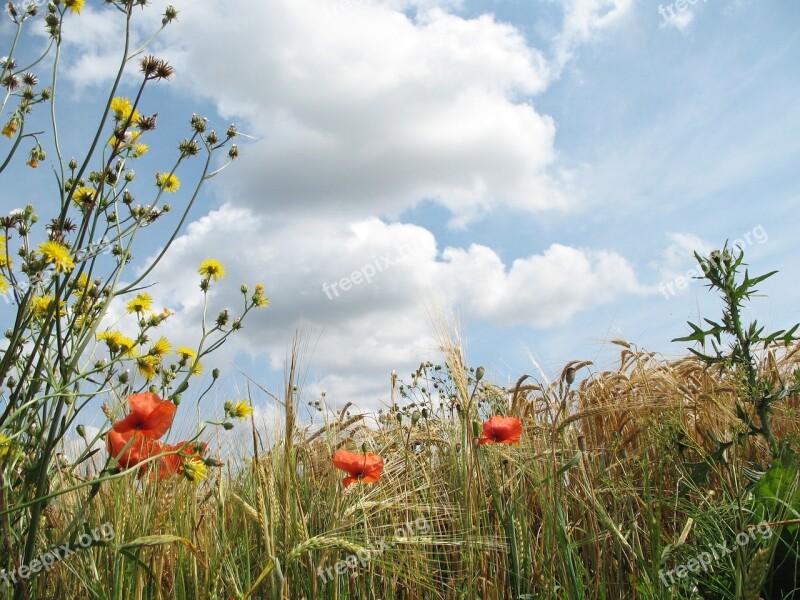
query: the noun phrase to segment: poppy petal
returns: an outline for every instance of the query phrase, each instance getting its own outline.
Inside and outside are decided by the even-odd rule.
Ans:
[[[168,431],[172,424],[177,408],[174,403],[167,401],[162,401],[154,410],[149,413],[143,421],[140,430],[142,434],[153,439],[159,439]]]
[[[141,415],[147,415],[157,408],[163,401],[157,394],[150,392],[142,392],[133,394],[128,397],[128,402],[131,412],[140,414]]]
[[[365,464],[364,456],[362,455],[355,454],[343,449],[339,449],[332,457],[333,463],[335,467],[346,472],[354,477],[360,475],[363,471]]]

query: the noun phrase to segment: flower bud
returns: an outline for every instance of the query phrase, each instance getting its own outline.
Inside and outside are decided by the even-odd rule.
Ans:
[[[79,424],[78,426],[77,424],[76,430],[78,434],[81,438],[86,438],[86,434],[85,427],[83,424]]]
[[[476,371],[475,378],[476,376],[476,382],[478,382],[482,380],[484,376],[485,372],[485,371],[484,367],[480,366],[479,366]]]
[[[226,421],[226,422],[223,423],[223,428],[226,430],[230,430],[234,428],[234,424]]]
[[[220,374],[220,370],[217,368],[216,368],[212,370],[212,378],[216,380],[217,379],[219,378]]]

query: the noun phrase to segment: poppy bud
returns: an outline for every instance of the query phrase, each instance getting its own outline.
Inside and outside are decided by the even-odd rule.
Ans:
[[[368,447],[366,443],[362,443],[361,447],[361,451],[366,454],[368,450]]]
[[[212,377],[213,379],[217,379],[220,375],[220,370],[217,368],[216,368],[212,370]]]
[[[151,385],[148,389],[148,391],[154,394],[158,394],[158,389],[155,385]]]
[[[421,412],[416,410],[412,412],[411,421],[412,425],[416,425],[420,418],[421,418]]]
[[[484,367],[480,366],[479,366],[476,371],[475,378],[476,376],[476,382],[478,382],[482,380],[484,376],[485,372],[485,371]]]
[[[230,430],[234,428],[234,424],[226,421],[226,422],[223,423],[223,428],[226,430]]]
[[[421,412],[423,418],[427,419],[428,417],[428,410],[427,408],[423,408]]]
[[[177,406],[180,404],[181,400],[182,399],[181,394],[175,393],[171,401]]]
[[[574,382],[575,378],[576,370],[572,367],[571,367],[566,370],[565,377],[565,379],[568,385],[570,385]]]
[[[86,433],[84,425],[81,424],[77,425],[76,430],[79,436],[83,438],[84,438],[86,437]]]

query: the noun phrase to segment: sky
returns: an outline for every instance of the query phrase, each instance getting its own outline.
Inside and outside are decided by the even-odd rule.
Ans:
[[[211,362],[225,373],[222,390],[242,390],[250,379],[275,392],[282,389],[286,359],[298,330],[304,341],[304,401],[324,393],[332,408],[351,402],[368,411],[386,404],[392,370],[405,377],[423,361],[441,362],[435,332],[438,312],[452,316],[471,366],[484,365],[488,379],[506,386],[528,372],[542,379],[556,376],[569,360],[593,360],[601,368],[612,367],[620,351],[609,340],[622,339],[670,358],[685,355],[686,345],[669,341],[688,332],[687,320],[718,316],[720,304],[700,282],[688,279],[694,251],[707,252],[729,240],[742,246],[753,274],[778,269],[746,314],[778,329],[799,321],[797,218],[800,196],[796,167],[800,161],[800,4],[789,0],[705,0],[665,2],[638,0],[194,0],[176,5],[180,16],[154,43],[150,51],[174,65],[175,77],[144,95],[144,113],[158,111],[161,146],[151,144],[150,165],[171,157],[193,111],[204,115],[219,132],[236,123],[241,157],[206,186],[187,224],[151,277],[155,302],[175,311],[164,332],[177,345],[197,344],[202,307],[196,267],[207,257],[221,260],[228,274],[210,293],[211,312],[240,305],[239,284],[263,282],[272,305],[250,317]],[[88,0],[65,46],[61,112],[70,116],[64,134],[80,146],[92,113],[111,81],[121,30],[119,14],[98,1]],[[166,225],[145,234],[133,265],[140,269],[163,245]],[[135,21],[140,38],[158,26],[165,3],[153,2]],[[6,188],[7,208],[23,204],[24,178]],[[266,397],[256,396],[256,405],[265,415],[275,410]],[[184,188],[170,200],[176,207],[189,198]],[[135,75],[123,82],[133,90]]]

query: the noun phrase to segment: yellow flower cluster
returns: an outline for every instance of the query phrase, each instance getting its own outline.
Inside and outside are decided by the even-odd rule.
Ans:
[[[9,288],[9,283],[2,271],[11,267],[11,261],[8,255],[6,244],[7,240],[6,236],[0,235],[0,293],[6,293]]]
[[[120,331],[114,330],[107,330],[96,335],[97,339],[105,342],[112,354],[123,352],[124,355],[133,357],[136,353],[134,340],[124,335]]]
[[[133,107],[129,99],[124,97],[114,97],[111,102],[110,108],[114,115],[115,120],[122,123],[135,126],[136,122],[140,119],[141,115]]]

